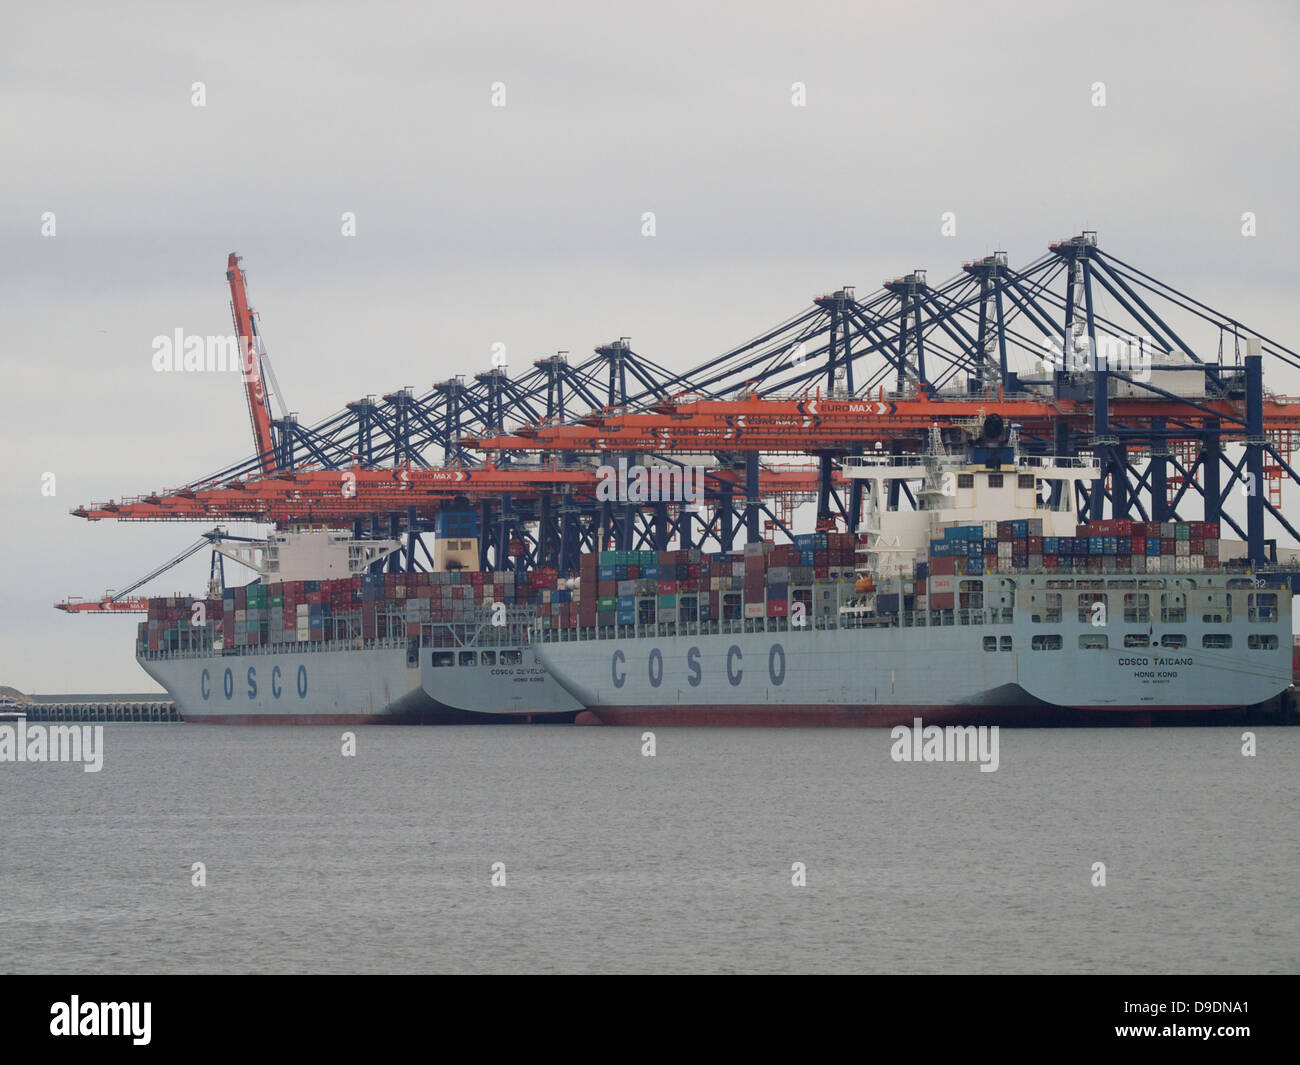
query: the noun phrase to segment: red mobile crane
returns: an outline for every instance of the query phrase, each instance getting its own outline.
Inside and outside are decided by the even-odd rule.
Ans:
[[[263,472],[274,472],[275,462],[267,390],[265,386],[258,333],[253,312],[249,306],[246,289],[246,276],[240,265],[241,257],[232,251],[228,256],[227,279],[230,285],[232,313],[241,353],[241,364],[247,394],[253,437]]]

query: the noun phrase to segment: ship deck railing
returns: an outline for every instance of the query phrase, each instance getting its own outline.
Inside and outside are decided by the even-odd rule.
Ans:
[[[381,649],[407,649],[411,638],[400,636],[395,637],[341,639],[343,640],[229,646],[222,648],[191,648],[151,652],[146,650],[138,653],[138,657],[153,661],[297,653],[332,651],[347,651]]]
[[[734,635],[863,629],[932,628],[962,626],[1004,625],[1014,623],[1014,610],[1007,608],[906,611],[893,614],[865,615],[811,615],[803,626],[790,624],[788,617],[775,617],[666,622],[628,625],[584,626],[541,630],[531,635],[540,642],[549,643],[720,635]]]

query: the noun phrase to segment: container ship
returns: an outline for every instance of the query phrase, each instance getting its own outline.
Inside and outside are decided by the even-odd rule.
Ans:
[[[487,573],[458,568],[477,555],[476,539],[462,535],[439,537],[435,551],[442,572],[371,573],[398,545],[392,541],[358,541],[341,532],[298,530],[275,534],[264,543],[218,546],[219,551],[259,572],[257,581],[204,598],[178,596],[148,600],[148,619],[137,627],[137,662],[172,696],[185,722],[221,724],[427,724],[529,720],[538,707],[561,719],[582,709],[536,665],[527,636],[539,585],[554,574]],[[467,646],[492,686],[491,712],[460,707],[465,675],[447,683],[451,701],[439,701],[437,685],[427,686],[434,651],[467,665]]]
[[[435,540],[435,571],[291,579],[290,554],[309,555],[314,572],[338,571],[312,543],[325,536],[351,569],[376,566],[393,543],[353,543],[343,534],[301,533],[273,536],[256,582],[209,599],[154,599],[139,634],[137,658],[175,699],[185,720],[230,723],[427,723],[548,721],[614,725],[891,726],[920,718],[937,724],[1067,724],[1209,713],[1266,703],[1292,684],[1291,590],[1287,579],[1223,566],[1218,523],[1113,520],[1076,524],[1074,483],[1098,476],[1090,460],[1029,457],[1003,465],[933,454],[849,460],[846,474],[867,480],[867,528],[859,535],[827,531],[795,536],[792,543],[753,542],[737,552],[624,550],[583,554],[577,575],[477,571],[477,540],[465,534]],[[915,481],[915,510],[884,507],[885,481]],[[1055,503],[1043,495],[1047,484],[1061,485]],[[231,554],[252,565],[246,546]]]
[[[847,472],[868,481],[873,528],[864,538],[828,532],[796,537],[794,544],[751,543],[740,556],[667,551],[653,559],[614,551],[584,560],[581,587],[597,587],[575,612],[537,618],[534,643],[538,660],[585,709],[577,721],[619,725],[892,726],[920,719],[937,724],[1055,724],[1154,720],[1157,716],[1210,713],[1265,703],[1292,685],[1291,590],[1287,579],[1222,569],[1218,523],[1113,520],[1077,525],[1071,509],[1075,482],[1097,478],[1090,460],[1036,458],[1010,464],[967,464],[933,456],[861,458]],[[879,505],[885,479],[917,479],[917,510],[890,510]],[[1066,486],[1053,506],[1042,495],[1048,483]]]

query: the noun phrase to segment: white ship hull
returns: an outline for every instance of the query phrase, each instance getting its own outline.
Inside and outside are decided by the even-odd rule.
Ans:
[[[723,623],[718,631],[603,639],[543,640],[534,649],[553,678],[591,711],[578,720],[616,724],[784,725],[909,725],[916,716],[939,723],[1069,723],[1194,711],[1204,713],[1259,705],[1276,697],[1292,684],[1290,594],[1281,594],[1278,618],[1261,623],[1240,615],[1227,622],[1204,622],[1189,611],[1187,621],[1129,624],[1114,620],[1103,629],[1078,620],[1073,611],[1050,623],[1032,620],[1022,591],[1014,622],[988,623],[992,612],[978,611],[982,624],[915,625],[791,630],[776,619]],[[1105,635],[1107,647],[1083,647]]]
[[[169,692],[185,722],[221,724],[298,724],[353,725],[388,723],[438,723],[448,718],[421,686],[421,669],[409,665],[405,646],[358,649],[298,651],[230,655],[144,656],[138,659],[143,669]]]

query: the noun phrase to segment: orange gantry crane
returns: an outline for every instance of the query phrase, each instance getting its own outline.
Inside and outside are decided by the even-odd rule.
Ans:
[[[627,338],[596,348],[597,359],[571,366],[558,355],[517,380],[502,369],[437,384],[425,398],[404,391],[347,405],[347,411],[311,428],[270,418],[271,376],[238,256],[231,252],[226,266],[256,453],[255,459],[179,489],[76,508],[72,513],[93,520],[245,520],[380,525],[414,532],[444,509],[479,508],[483,525],[537,522],[554,506],[594,514],[595,463],[650,454],[687,463],[706,455],[716,507],[743,500],[751,536],[764,498],[788,514],[790,500],[817,494],[819,528],[839,519],[855,527],[857,495],[833,517],[837,457],[875,450],[917,450],[934,428],[1000,449],[1014,439],[1035,454],[1092,452],[1105,472],[1080,504],[1081,518],[1146,512],[1139,497],[1145,491],[1152,519],[1169,517],[1192,488],[1201,495],[1207,519],[1218,520],[1225,494],[1219,473],[1267,486],[1246,504],[1251,558],[1262,558],[1265,509],[1299,542],[1279,503],[1282,479],[1300,480],[1290,463],[1292,431],[1300,430],[1300,403],[1264,391],[1261,358],[1300,366],[1300,356],[1100,250],[1094,232],[1051,244],[1047,255],[1017,271],[1002,253],[963,265],[962,273],[936,287],[920,271],[886,282],[878,294],[859,300],[848,286],[755,340],[684,373],[666,371],[633,352]],[[1219,328],[1219,361],[1201,360],[1171,310]],[[764,468],[759,456],[814,456],[818,466],[782,471]],[[1158,368],[1165,386],[1141,383],[1133,367]],[[1188,393],[1167,380],[1191,373],[1205,387]],[[1244,445],[1244,458],[1234,465],[1222,455],[1225,444]],[[444,447],[443,468],[429,468],[423,451]],[[1027,376],[1013,370],[1007,350],[1034,367]],[[1237,358],[1230,366],[1223,345],[1229,335]],[[644,392],[628,393],[629,374]]]
[[[552,461],[548,466],[500,469],[489,464],[480,467],[432,470],[415,468],[368,470],[359,467],[344,471],[302,470],[79,507],[72,514],[91,520],[113,519],[123,521],[210,521],[216,518],[263,522],[346,523],[375,512],[414,512],[420,518],[434,517],[443,505],[459,500],[473,503],[509,495],[519,501],[570,494],[594,497],[599,474],[593,467],[565,468]],[[759,487],[764,498],[800,498],[816,494],[821,471],[814,465],[759,470]],[[729,484],[737,494],[744,494],[744,473],[736,470],[710,469],[705,475],[717,485]]]
[[[71,613],[100,614],[117,614],[148,613],[148,597],[135,596],[115,598],[115,594],[111,589],[106,591],[100,600],[86,600],[80,597],[69,597],[56,605],[56,609]]]
[[[245,273],[240,265],[242,258],[232,251],[228,257],[226,276],[230,287],[232,314],[241,356],[241,370],[245,386],[253,438],[262,470],[269,473],[274,471],[276,463],[261,345],[254,314],[248,303]]]

